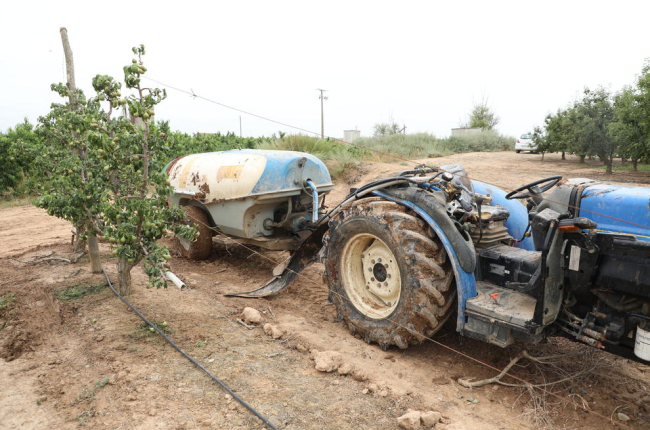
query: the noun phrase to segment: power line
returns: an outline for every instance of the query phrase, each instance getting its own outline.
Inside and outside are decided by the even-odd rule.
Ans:
[[[189,95],[195,98],[199,98],[214,104],[278,124],[305,132],[310,134],[317,135],[315,132],[298,127],[227,105],[196,94],[193,91],[189,92],[166,84],[146,76],[145,78],[164,86]],[[501,373],[503,371],[476,358],[455,349],[420,333],[414,333],[422,336],[426,339],[440,346],[466,358],[482,365],[487,368],[494,370]],[[506,372],[504,374],[523,383],[528,387],[539,390],[562,401],[567,401],[566,399],[557,394],[536,385],[532,384],[521,378]],[[360,145],[345,141],[341,139],[331,139],[335,141],[392,157],[416,165],[420,165],[414,161],[402,158],[392,154],[364,147]],[[234,243],[265,259],[277,265],[276,261],[239,242]],[[595,212],[589,211],[589,212],[616,220],[650,229],[650,227]],[[610,422],[608,418],[581,405],[575,405],[588,413]],[[225,234],[193,217],[196,222],[204,225],[218,234],[225,236]],[[316,281],[311,279],[302,273],[287,269],[293,272],[298,276],[316,284]],[[408,331],[413,333],[413,330],[387,318],[387,320]],[[329,291],[339,296],[344,300],[350,300],[334,290]],[[615,424],[627,429],[631,428],[624,424],[616,422]],[[574,206],[559,202],[554,202],[561,205],[576,208]],[[510,191],[507,187],[500,187]],[[321,135],[324,136],[323,129]]]
[[[184,93],[195,99],[198,98],[217,105],[261,119],[281,125],[313,135],[318,136],[317,132],[312,131],[247,111],[198,95],[193,90],[187,91],[167,84],[146,76],[142,77],[157,83],[168,88]],[[386,152],[367,147],[353,142],[348,142],[342,139],[330,137],[326,137],[331,140],[345,145],[352,146],[377,154],[385,156],[411,164],[420,167],[421,163]],[[637,223],[605,214],[585,209],[562,202],[554,201],[547,198],[543,198],[545,201],[581,211],[590,213],[627,224],[650,230],[650,226]],[[513,189],[506,186],[485,182],[486,184],[495,186],[507,191],[512,191]],[[468,175],[468,179],[475,180],[479,180]],[[523,192],[521,193],[532,197],[532,195]],[[458,174],[454,172],[448,172],[454,175]],[[322,132],[320,136],[325,136]]]

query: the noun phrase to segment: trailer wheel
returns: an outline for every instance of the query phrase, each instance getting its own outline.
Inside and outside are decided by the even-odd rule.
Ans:
[[[385,350],[392,344],[404,349],[410,344],[422,343],[424,336],[432,336],[453,313],[456,294],[453,273],[444,248],[435,234],[421,219],[409,213],[402,206],[377,198],[370,198],[362,201],[338,214],[330,222],[329,235],[326,239],[326,253],[324,279],[330,290],[330,299],[337,307],[337,317],[346,322],[352,334],[357,334],[368,343],[376,342]]]
[[[195,206],[184,206],[185,216],[185,223],[196,228],[199,234],[195,242],[182,238],[178,238],[181,254],[188,259],[197,260],[207,259],[210,254],[212,245],[212,232],[209,225],[209,221],[206,213],[201,209]]]

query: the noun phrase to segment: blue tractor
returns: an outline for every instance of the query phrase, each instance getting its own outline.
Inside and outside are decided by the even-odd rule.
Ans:
[[[549,336],[562,335],[634,360],[650,361],[650,189],[612,186],[585,179],[564,179],[558,175],[530,183],[508,193],[496,187],[469,179],[462,166],[421,167],[354,188],[343,201],[327,211],[322,203],[332,186],[326,166],[308,154],[242,151],[242,165],[255,154],[267,158],[258,177],[250,179],[248,194],[233,197],[244,221],[231,217],[221,226],[216,213],[229,214],[229,199],[206,200],[203,176],[195,176],[195,190],[178,190],[174,202],[203,213],[202,222],[216,231],[261,247],[291,250],[291,257],[268,284],[254,291],[230,294],[242,297],[264,297],[278,292],[296,278],[301,270],[317,260],[325,264],[324,277],[341,321],[368,343],[377,343],[384,349],[394,346],[405,348],[435,334],[447,320],[455,316],[455,327],[460,334],[506,348],[518,339],[536,344]],[[224,172],[204,177],[235,177],[232,159]],[[263,232],[239,233],[254,224]],[[176,167],[177,172],[192,172],[188,167]],[[211,190],[224,184],[211,183]],[[173,176],[173,165],[167,170]]]

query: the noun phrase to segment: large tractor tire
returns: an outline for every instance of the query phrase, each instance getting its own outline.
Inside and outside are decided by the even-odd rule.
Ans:
[[[453,312],[456,294],[453,273],[444,248],[432,229],[402,206],[377,198],[369,198],[361,201],[336,215],[330,222],[329,235],[326,239],[326,253],[324,279],[330,290],[330,299],[337,307],[337,318],[345,321],[352,334],[358,335],[368,343],[375,342],[384,350],[393,344],[404,350],[410,344],[418,344],[439,330]]]
[[[185,223],[194,227],[199,233],[196,241],[192,241],[182,238],[178,238],[181,254],[188,259],[197,260],[203,260],[209,257],[212,245],[212,231],[209,225],[209,221],[206,213],[201,208],[194,206],[184,206],[185,216]]]

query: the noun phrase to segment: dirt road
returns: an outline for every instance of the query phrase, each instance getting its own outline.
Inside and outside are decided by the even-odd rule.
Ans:
[[[192,289],[148,290],[142,270],[134,269],[135,294],[129,298],[148,318],[168,324],[172,338],[282,429],[397,429],[396,418],[411,409],[440,411],[444,417],[437,429],[498,429],[551,427],[564,428],[610,428],[621,412],[632,419],[624,424],[637,429],[650,427],[650,368],[558,339],[532,349],[535,354],[578,353],[581,360],[568,359],[549,369],[526,363],[512,372],[532,382],[548,382],[569,374],[575,376],[566,384],[545,387],[559,394],[564,401],[522,388],[491,385],[472,390],[460,387],[458,378],[487,378],[497,373],[463,357],[458,351],[501,369],[521,348],[521,344],[506,350],[461,338],[449,327],[435,337],[443,346],[429,343],[403,350],[384,351],[350,335],[327,300],[327,288],[321,281],[322,266],[314,265],[300,279],[276,297],[253,300],[224,298],[224,292],[252,289],[270,279],[273,261],[281,261],[285,254],[273,252],[252,253],[244,248],[215,246],[209,260],[199,263],[179,258],[172,259],[172,268]],[[262,425],[161,339],[141,326],[140,320],[106,289],[78,300],[64,301],[59,292],[75,284],[100,285],[104,278],[90,274],[85,258],[75,265],[23,263],[47,255],[68,256],[70,225],[29,206],[0,210],[0,297],[12,292],[16,298],[0,318],[0,353],[5,360],[0,362],[0,428],[192,429],[196,428],[261,429]],[[555,173],[627,184],[650,184],[650,177],[623,171],[607,178],[603,169],[550,155],[542,165],[539,155],[504,153],[461,154],[427,161],[437,165],[463,163],[472,178],[509,188]],[[407,168],[402,165],[363,163],[359,170],[344,178],[328,200],[330,204],[345,195],[349,186]],[[338,351],[353,370],[349,376],[315,371],[310,350]],[[245,305],[264,311],[263,318],[285,332],[278,340],[266,335],[261,328],[249,329],[235,322]],[[102,244],[103,264],[115,279],[115,261]],[[576,405],[584,406],[605,418],[586,413]]]

